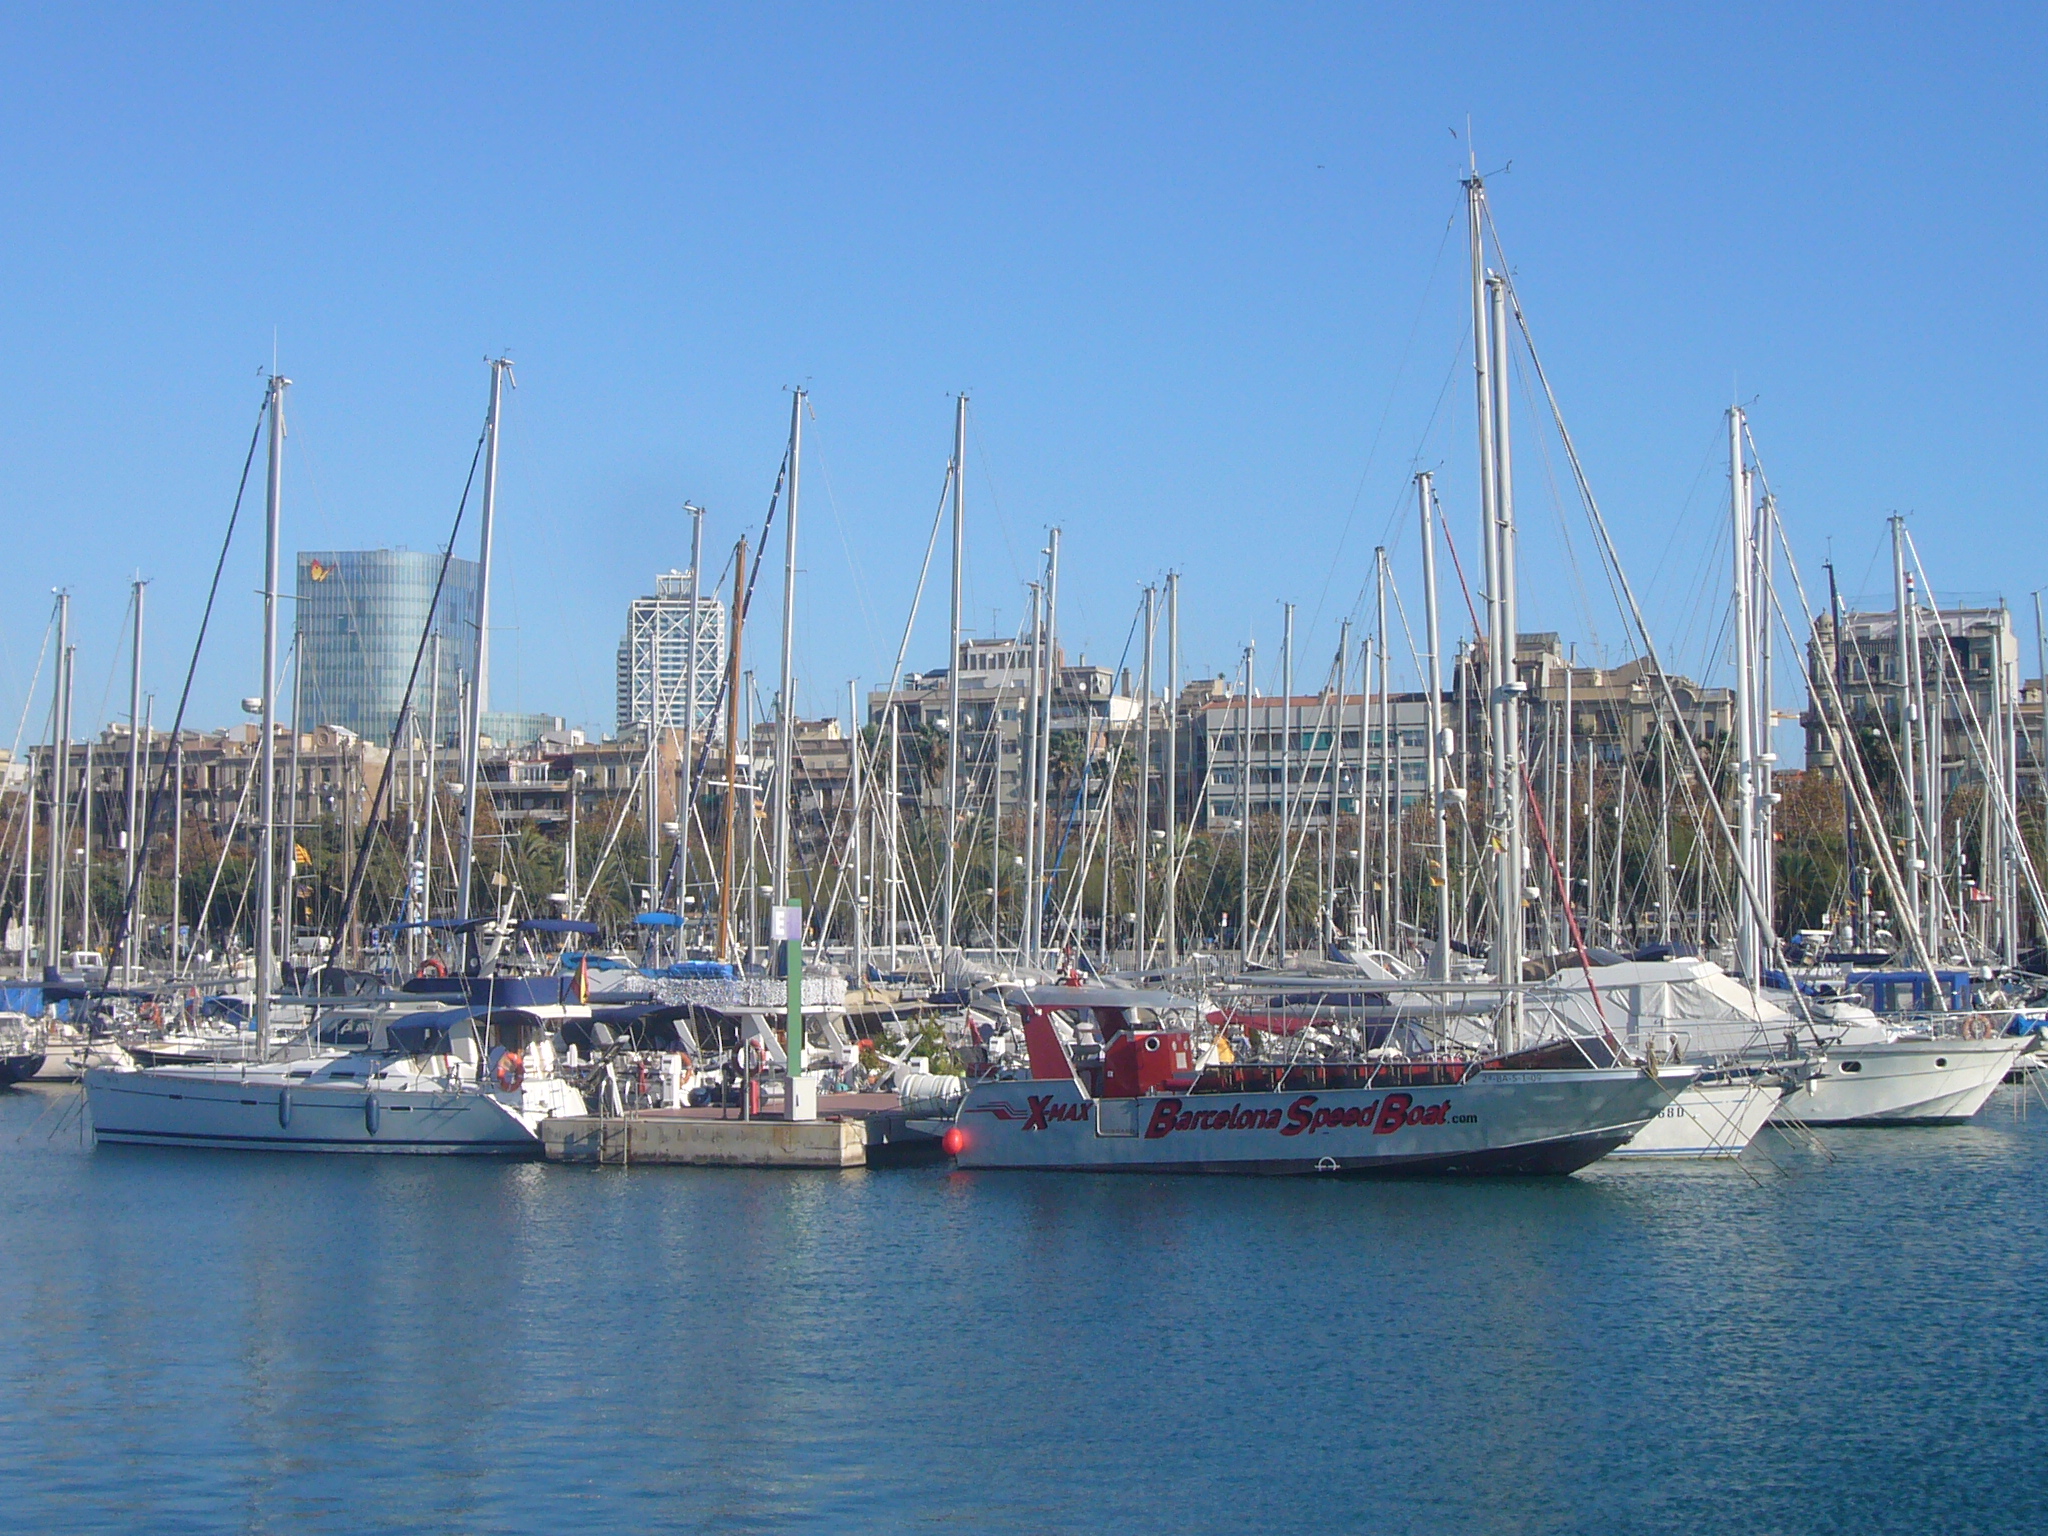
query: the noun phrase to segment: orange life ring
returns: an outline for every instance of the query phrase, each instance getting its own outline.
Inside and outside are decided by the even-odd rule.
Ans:
[[[153,999],[145,999],[138,1005],[137,1014],[141,1022],[152,1027],[162,1025],[162,1009]]]
[[[508,1091],[516,1091],[523,1085],[524,1075],[523,1057],[519,1052],[507,1050],[498,1061],[494,1075],[501,1089]]]
[[[444,978],[449,974],[447,964],[437,957],[429,957],[420,965],[415,974],[417,978],[435,977]]]

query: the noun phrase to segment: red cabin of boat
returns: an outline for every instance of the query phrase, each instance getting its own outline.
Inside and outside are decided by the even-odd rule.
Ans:
[[[1113,1037],[1104,1049],[1100,1096],[1111,1098],[1138,1097],[1157,1092],[1185,1092],[1192,1088],[1196,1075],[1190,1035],[1185,1032],[1126,1030]]]

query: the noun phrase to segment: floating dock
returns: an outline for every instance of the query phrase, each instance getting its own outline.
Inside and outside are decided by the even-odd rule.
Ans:
[[[908,1129],[896,1095],[822,1095],[816,1120],[791,1122],[774,1113],[742,1119],[735,1110],[711,1108],[634,1111],[622,1117],[562,1117],[542,1122],[543,1153],[549,1161],[617,1166],[656,1165],[801,1169],[841,1169],[935,1160],[942,1154],[937,1137]]]

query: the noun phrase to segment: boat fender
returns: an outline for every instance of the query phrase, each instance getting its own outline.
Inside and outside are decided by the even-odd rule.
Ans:
[[[293,1111],[290,1088],[280,1089],[277,1106],[277,1117],[280,1128],[289,1128]]]
[[[508,1050],[500,1057],[495,1070],[495,1077],[500,1087],[506,1091],[516,1091],[522,1087],[525,1073],[522,1054]]]
[[[364,1106],[364,1121],[367,1134],[373,1137],[378,1134],[381,1117],[381,1109],[374,1092],[365,1095]]]

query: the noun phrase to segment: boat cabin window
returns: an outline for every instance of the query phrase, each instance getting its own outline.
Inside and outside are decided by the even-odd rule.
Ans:
[[[1846,1073],[1859,1073],[1862,1069],[1862,1064],[1858,1061],[1844,1061],[1840,1065],[1842,1071]]]
[[[441,1055],[450,1054],[450,1036],[447,1026],[421,1023],[405,1023],[388,1025],[387,1036],[391,1049],[409,1056]]]
[[[513,1011],[502,1011],[480,1021],[489,1050],[502,1049],[523,1051],[535,1043],[545,1032],[539,1021],[529,1014]]]
[[[340,1015],[323,1021],[316,1027],[315,1038],[318,1043],[347,1048],[366,1048],[371,1042],[371,1020],[364,1015]]]

